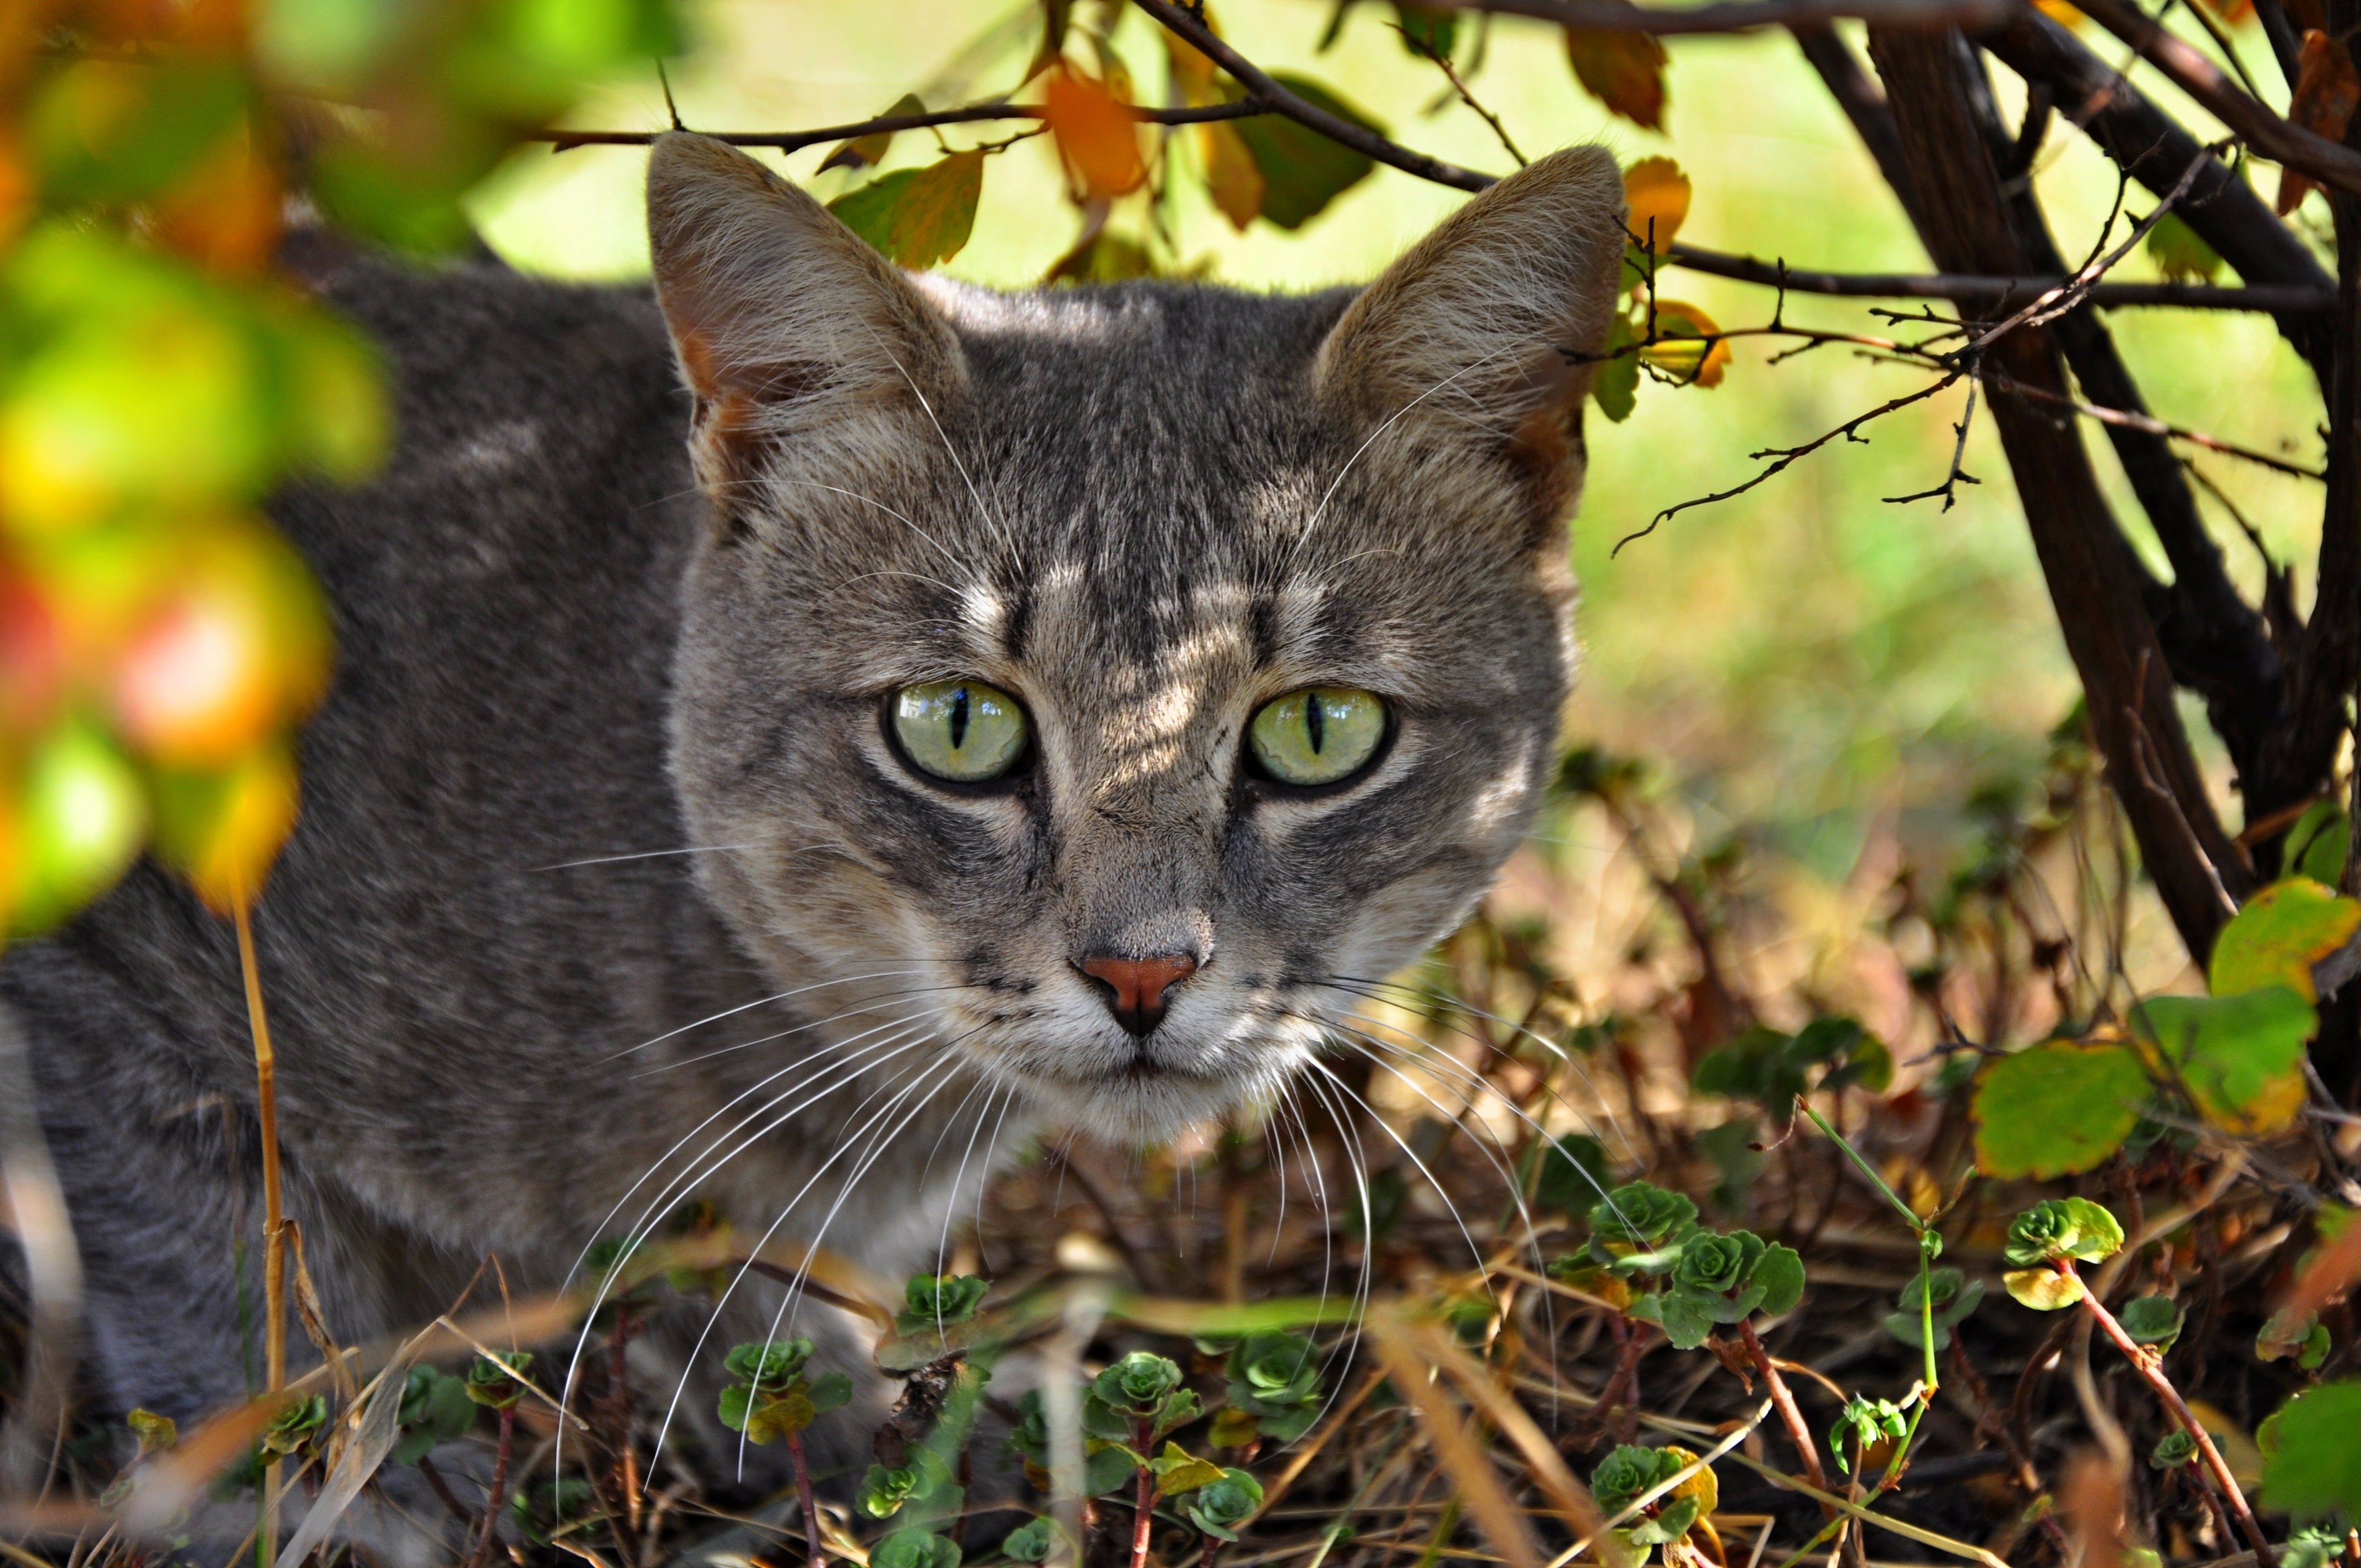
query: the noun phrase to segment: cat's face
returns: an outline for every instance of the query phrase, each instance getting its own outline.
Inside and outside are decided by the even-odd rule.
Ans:
[[[1168,285],[1007,297],[895,274],[817,206],[719,143],[677,135],[659,145],[650,181],[659,290],[699,411],[692,448],[717,521],[690,577],[675,703],[675,773],[707,884],[744,939],[822,1013],[855,1009],[832,1030],[851,1059],[964,1062],[1059,1121],[1118,1138],[1162,1135],[1277,1086],[1387,977],[1463,916],[1524,830],[1549,766],[1572,663],[1562,521],[1580,479],[1577,408],[1611,303],[1622,245],[1620,180],[1603,152],[1560,154],[1480,197],[1368,291],[1291,299]]]

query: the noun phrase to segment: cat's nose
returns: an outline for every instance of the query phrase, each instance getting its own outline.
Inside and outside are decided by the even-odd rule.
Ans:
[[[1165,997],[1170,989],[1189,978],[1200,967],[1194,958],[1182,954],[1170,954],[1137,959],[1110,956],[1094,956],[1080,960],[1079,969],[1102,988],[1105,1001],[1120,1025],[1136,1037],[1146,1037],[1159,1026],[1166,1013]]]

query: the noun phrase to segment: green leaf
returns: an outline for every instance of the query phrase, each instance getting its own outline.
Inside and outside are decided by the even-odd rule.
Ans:
[[[1637,389],[1641,373],[1635,332],[1629,318],[1620,314],[1612,320],[1603,360],[1598,364],[1590,392],[1602,412],[1611,421],[1619,423],[1629,419],[1635,406]]]
[[[2267,1453],[2263,1494],[2270,1506],[2301,1517],[2319,1517],[2341,1509],[2348,1519],[2361,1519],[2361,1442],[2354,1440],[2361,1429],[2361,1383],[2348,1380],[2326,1384],[2299,1393],[2276,1415],[2276,1446]]]
[[[818,166],[820,171],[840,167],[857,169],[873,167],[884,161],[895,133],[879,132],[840,143]],[[915,94],[906,93],[876,118],[891,118],[926,114],[924,101]]]
[[[1806,1283],[1806,1272],[1798,1252],[1785,1245],[1771,1245],[1752,1270],[1752,1281],[1765,1291],[1756,1309],[1768,1317],[1778,1317],[1795,1310]]]
[[[2221,999],[2278,984],[2293,989],[2306,1003],[2315,999],[2310,966],[2336,950],[2361,925],[2361,905],[2306,877],[2297,876],[2279,882],[2255,894],[2218,936],[2208,966],[2209,991]]]
[[[1191,1521],[1206,1534],[1225,1541],[1236,1541],[1236,1529],[1248,1520],[1262,1505],[1265,1490],[1255,1477],[1243,1469],[1225,1467],[1218,1478],[1200,1487],[1185,1510]]]
[[[135,60],[85,59],[50,76],[32,105],[27,130],[27,149],[39,167],[44,195],[59,204],[131,202],[154,194],[193,168],[240,124],[249,103],[250,82],[233,63],[208,51],[184,50]]]
[[[724,1358],[724,1368],[735,1380],[760,1387],[777,1388],[803,1372],[814,1347],[808,1337],[785,1341],[742,1343],[734,1346]]]
[[[2175,213],[2166,212],[2149,231],[2143,247],[2166,280],[2178,282],[2210,280],[2220,270],[2224,258]]]
[[[870,1568],[960,1568],[963,1553],[950,1540],[923,1530],[906,1529],[890,1533],[870,1549]]]
[[[1283,229],[1297,230],[1328,206],[1340,193],[1369,174],[1376,166],[1369,157],[1277,115],[1231,121],[1265,181],[1261,215]],[[1340,118],[1383,136],[1386,127],[1318,83],[1288,72],[1272,72],[1273,80],[1301,99]]]
[[[2349,852],[2351,825],[2345,812],[2334,802],[2324,799],[2312,803],[2290,830],[2282,849],[2283,863],[2297,874],[2331,888],[2341,885]]]
[[[1398,3],[1394,7],[1406,47],[1413,54],[1424,59],[1431,54],[1447,59],[1452,55],[1456,37],[1456,16],[1452,8]]]
[[[816,1415],[843,1407],[850,1402],[853,1390],[849,1376],[840,1372],[826,1374],[808,1380],[805,1391]]]
[[[1063,1535],[1052,1519],[1043,1516],[1033,1519],[1011,1531],[1003,1541],[1001,1550],[1004,1556],[1016,1563],[1037,1563],[1046,1561]]]
[[[2118,1314],[2118,1321],[2130,1338],[2141,1344],[2153,1344],[2168,1350],[2182,1328],[2182,1315],[2180,1309],[2169,1299],[2157,1295],[2148,1295],[2127,1301]]]
[[[2161,1438],[2152,1450],[2148,1461],[2150,1467],[2161,1471],[2186,1465],[2195,1459],[2199,1452],[2195,1440],[2186,1431],[2177,1430]]]
[[[2092,1168],[2113,1154],[2133,1129],[2151,1090],[2137,1057],[2125,1047],[2059,1041],[2028,1048],[1988,1064],[1979,1078],[1973,1102],[1978,1168],[1989,1176],[2050,1178]]]
[[[1606,1193],[1612,1168],[1603,1145],[1598,1139],[1583,1134],[1568,1134],[1550,1141],[1545,1146],[1534,1191],[1535,1207],[1570,1216],[1583,1212]]]
[[[511,1408],[522,1398],[524,1388],[521,1380],[533,1359],[530,1352],[513,1351],[478,1356],[465,1374],[465,1391],[472,1401],[499,1410]]]
[[[2007,1261],[2021,1267],[2069,1260],[2098,1263],[2120,1249],[2125,1238],[2120,1223],[2108,1209],[2078,1196],[2042,1201],[2019,1213],[2011,1223],[2004,1250]]]
[[[980,197],[984,153],[973,151],[951,155],[922,170],[897,170],[829,203],[828,209],[868,243],[896,264],[917,270],[935,266],[957,254],[968,242]]]
[[[1083,1491],[1085,1496],[1097,1497],[1108,1494],[1128,1484],[1137,1471],[1137,1456],[1128,1449],[1119,1444],[1112,1444],[1088,1454],[1085,1459]]]
[[[2213,997],[2159,996],[2147,999],[2134,1009],[2133,1023],[2139,1036],[2176,1075],[2206,1121],[2233,1133],[2257,1135],[2276,1132],[2291,1124],[2302,1108],[2307,1090],[2300,1069],[2306,1043],[2318,1027],[2315,1011],[2306,997],[2285,984],[2268,983],[2259,989]]]
[[[1767,1164],[1767,1157],[1758,1146],[1762,1136],[1760,1125],[1752,1115],[1741,1115],[1738,1119],[1699,1131],[1695,1136],[1696,1145],[1721,1175],[1709,1196],[1718,1210],[1734,1215],[1744,1211],[1747,1191]]]

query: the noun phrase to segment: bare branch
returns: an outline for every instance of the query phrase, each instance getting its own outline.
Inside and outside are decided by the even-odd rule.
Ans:
[[[2361,194],[2361,154],[2285,120],[2245,92],[2206,56],[2124,0],[2093,0],[2080,9],[2133,48],[2256,150],[2347,194]]]
[[[2234,457],[2295,477],[2322,481],[2325,473],[2193,430],[2171,424],[2142,412],[2096,405],[2023,383],[2003,374],[1987,372],[1984,378],[2012,392],[2073,411],[2101,422],[2136,430]]]
[[[697,132],[730,145],[792,152],[819,143],[951,125],[1042,118],[1045,112],[1039,105],[999,102],[913,114],[879,116],[866,121],[792,132]],[[1133,118],[1147,124],[1175,126],[1252,117],[1278,111],[1252,95],[1235,102],[1213,105],[1163,108],[1125,106]],[[649,145],[667,131],[564,130],[560,129],[520,138],[551,143],[555,151],[593,145]]]
[[[1471,192],[1488,188],[1498,177],[1469,170],[1408,149],[1368,129],[1320,108],[1293,94],[1213,34],[1196,16],[1170,0],[1135,0],[1142,11],[1201,51],[1248,90],[1249,98],[1332,139],[1388,165],[1432,181]]]
[[[1923,274],[1858,274],[1810,270],[1677,243],[1667,251],[1665,262],[1692,270],[1802,293],[1839,297],[1940,299],[2006,309],[2067,285],[2069,278]],[[2282,285],[2223,286],[2178,283],[2099,283],[2087,290],[2085,302],[2103,307],[2163,306],[2220,311],[2271,313],[2319,313],[2334,309],[2333,289]]]

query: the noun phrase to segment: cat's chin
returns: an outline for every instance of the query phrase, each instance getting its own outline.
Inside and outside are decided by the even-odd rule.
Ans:
[[[1045,1122],[1104,1144],[1143,1145],[1167,1142],[1250,1102],[1266,1100],[1280,1087],[1288,1074],[1199,1076],[1142,1063],[1129,1070],[1088,1078],[1038,1078],[1027,1084],[1027,1092]]]

